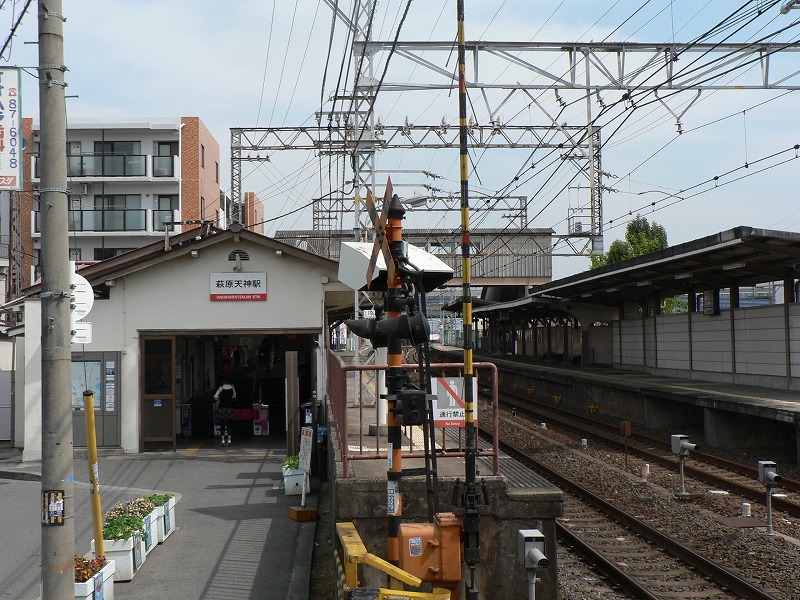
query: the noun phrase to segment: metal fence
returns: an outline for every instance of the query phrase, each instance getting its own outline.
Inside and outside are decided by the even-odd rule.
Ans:
[[[361,400],[362,378],[366,372],[384,370],[388,365],[346,365],[337,353],[330,351],[328,357],[329,395],[334,442],[338,447],[345,479],[350,476],[350,461],[369,459],[386,459],[388,450],[385,437],[381,435],[380,402],[366,406]],[[477,450],[477,456],[491,456],[493,463],[493,475],[499,474],[499,408],[497,367],[492,363],[472,363],[477,377],[482,370],[490,371],[492,424],[493,445],[491,450]],[[446,429],[440,428],[437,440],[441,442],[436,456],[464,457],[465,436],[459,430],[455,448],[448,448],[447,443],[453,444],[452,436],[446,435]],[[402,427],[410,445],[403,448],[402,456],[410,458],[424,457],[420,435],[421,427]],[[432,363],[431,368],[435,371],[441,371],[443,375],[463,374],[463,363]],[[402,364],[403,368],[414,373],[420,366],[416,364]],[[369,435],[370,426],[374,426],[374,435]]]

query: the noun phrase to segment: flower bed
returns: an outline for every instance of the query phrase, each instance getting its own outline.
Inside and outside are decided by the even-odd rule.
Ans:
[[[75,555],[75,576],[74,593],[76,600],[114,600],[114,585],[115,561],[107,559],[103,556],[92,559],[88,559]]]

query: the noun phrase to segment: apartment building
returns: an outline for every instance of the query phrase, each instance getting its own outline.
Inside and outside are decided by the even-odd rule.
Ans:
[[[70,260],[93,261],[106,259],[153,242],[156,237],[197,227],[201,221],[210,221],[222,229],[228,227],[229,208],[220,187],[220,145],[198,117],[169,118],[71,119],[68,123],[67,144],[69,204]],[[24,287],[30,285],[40,275],[41,234],[38,189],[40,181],[38,143],[40,134],[38,120],[23,119],[23,134],[27,143],[24,169],[25,189],[20,193],[19,228],[21,239]]]

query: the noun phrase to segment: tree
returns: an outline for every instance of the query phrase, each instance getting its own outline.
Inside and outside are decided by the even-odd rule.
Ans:
[[[650,224],[645,217],[637,214],[636,218],[629,222],[626,228],[625,241],[617,240],[612,243],[607,253],[599,255],[590,254],[591,269],[618,262],[631,258],[651,253],[668,247],[666,230],[662,226],[654,222]]]
[[[629,222],[626,228],[625,240],[616,240],[611,244],[607,253],[598,255],[590,254],[591,269],[615,263],[635,257],[645,255],[668,247],[667,236],[664,227],[654,222],[650,224],[646,218],[637,214],[636,218]],[[664,299],[662,303],[662,313],[685,313],[688,309],[687,301],[677,296]]]

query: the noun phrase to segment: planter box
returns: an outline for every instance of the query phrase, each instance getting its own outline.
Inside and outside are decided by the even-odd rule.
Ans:
[[[285,495],[301,495],[302,493],[303,479],[305,478],[306,493],[308,494],[310,490],[308,474],[304,471],[300,469],[283,468],[283,474],[285,490]]]
[[[146,553],[141,534],[136,536],[122,540],[104,540],[104,547],[106,559],[115,562],[114,581],[130,581],[142,565],[146,558]],[[94,538],[91,541],[91,550],[95,554],[95,547]]]
[[[91,579],[85,582],[78,582],[74,583],[74,592],[76,600],[114,600],[114,585],[115,561],[107,559],[107,565]]]
[[[157,506],[150,514],[144,517],[144,530],[147,534],[146,538],[144,539],[145,553],[148,554],[158,545],[158,517]]]
[[[158,543],[163,543],[168,536],[175,530],[175,497],[171,497],[163,506],[155,507],[158,512],[157,529],[157,537]]]

